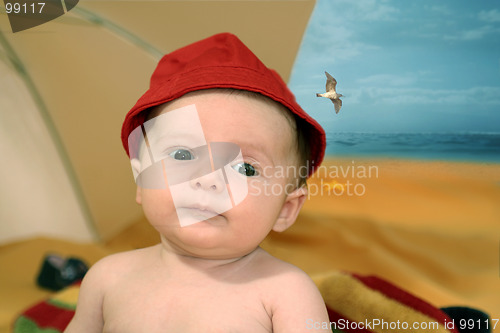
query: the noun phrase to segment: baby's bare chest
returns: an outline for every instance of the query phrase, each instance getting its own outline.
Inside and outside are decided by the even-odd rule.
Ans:
[[[118,332],[122,333],[133,332],[181,332],[185,333],[194,332],[239,332],[272,332],[272,325],[270,316],[264,303],[261,290],[251,283],[229,284],[208,279],[195,281],[179,281],[173,282],[157,280],[132,280],[118,284],[106,293],[103,305],[103,310],[105,323],[104,332]]]

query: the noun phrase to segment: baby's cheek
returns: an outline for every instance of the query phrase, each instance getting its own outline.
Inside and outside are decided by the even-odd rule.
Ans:
[[[167,218],[171,218],[172,213],[176,214],[175,213],[175,206],[174,208],[172,197],[168,189],[149,189],[144,191],[142,203],[142,207],[145,214],[148,219],[151,223],[155,222],[156,223],[166,220]]]

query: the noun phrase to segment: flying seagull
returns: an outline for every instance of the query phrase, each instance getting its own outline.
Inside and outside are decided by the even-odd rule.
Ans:
[[[326,77],[327,77],[326,86],[326,92],[321,94],[319,93],[316,94],[317,97],[324,97],[328,98],[333,102],[335,109],[336,114],[338,114],[340,110],[342,105],[342,101],[339,99],[344,95],[336,93],[336,88],[337,82],[334,77],[332,77],[329,73],[325,71]]]

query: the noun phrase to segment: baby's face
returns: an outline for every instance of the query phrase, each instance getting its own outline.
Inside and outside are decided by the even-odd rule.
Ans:
[[[295,164],[292,130],[286,118],[273,104],[241,94],[231,94],[209,90],[189,94],[162,107],[152,126],[144,125],[150,149],[143,151],[141,160],[148,160],[148,155],[161,157],[163,163],[157,164],[164,175],[165,186],[145,186],[138,181],[137,200],[142,206],[148,220],[160,233],[164,241],[181,254],[186,254],[207,258],[231,258],[244,255],[252,251],[274,227],[279,218],[292,182],[282,171]]]

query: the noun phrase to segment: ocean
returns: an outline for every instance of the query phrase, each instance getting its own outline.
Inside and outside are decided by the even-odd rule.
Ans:
[[[402,158],[432,160],[487,162],[500,163],[500,133],[327,133],[327,145],[326,154],[330,156],[347,157],[352,156]]]

